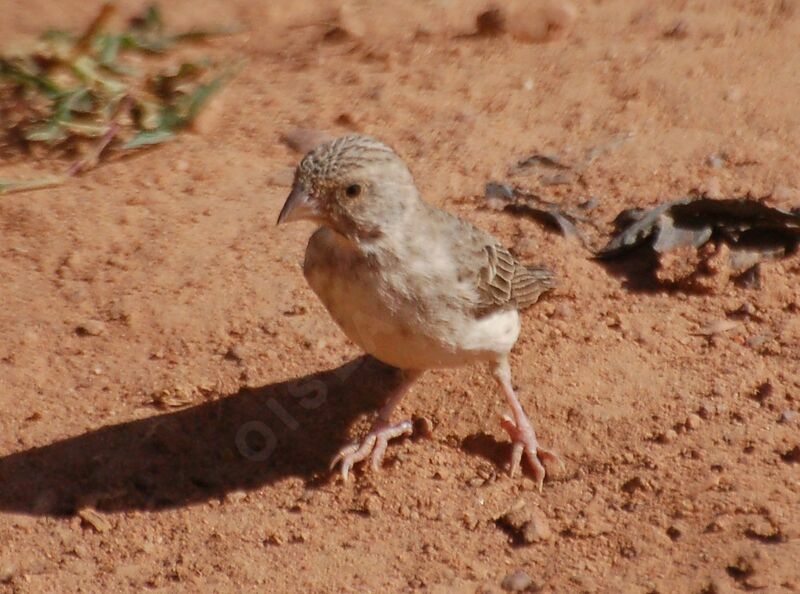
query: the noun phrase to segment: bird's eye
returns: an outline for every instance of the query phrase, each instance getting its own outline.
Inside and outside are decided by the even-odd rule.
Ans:
[[[361,186],[358,184],[352,184],[347,186],[345,190],[346,195],[351,198],[354,198],[360,195],[362,190]]]

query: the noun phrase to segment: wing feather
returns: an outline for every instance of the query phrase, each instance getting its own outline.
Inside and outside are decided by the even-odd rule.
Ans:
[[[542,267],[531,267],[523,265],[506,249],[498,244],[485,245],[486,265],[481,269],[478,288],[481,299],[480,308],[482,314],[506,307],[514,307],[521,310],[537,302],[541,295],[555,286],[555,275],[549,270]]]

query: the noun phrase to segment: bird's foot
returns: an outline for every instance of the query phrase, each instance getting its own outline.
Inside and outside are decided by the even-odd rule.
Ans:
[[[330,465],[331,471],[341,462],[341,477],[347,482],[350,471],[354,464],[365,460],[371,456],[371,465],[374,470],[378,470],[382,462],[389,440],[405,435],[411,435],[413,431],[412,421],[404,421],[394,425],[383,422],[377,422],[363,440],[354,442],[341,449],[333,459]]]
[[[539,490],[541,492],[546,472],[543,462],[549,462],[557,464],[563,469],[565,464],[556,453],[539,446],[535,433],[529,422],[525,418],[519,424],[506,415],[501,421],[502,427],[509,435],[513,443],[513,447],[510,466],[510,476],[514,477],[519,467],[524,454],[532,469]]]

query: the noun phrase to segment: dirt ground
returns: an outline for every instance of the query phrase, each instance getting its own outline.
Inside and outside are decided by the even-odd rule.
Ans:
[[[514,9],[506,30],[473,36],[479,2],[390,2],[336,6],[302,2],[173,0],[163,7],[173,27],[244,22],[250,30],[205,49],[216,57],[245,56],[249,63],[207,114],[199,132],[133,158],[108,163],[61,187],[0,197],[0,592],[499,592],[512,586],[545,592],[703,593],[800,591],[800,257],[765,264],[760,290],[722,282],[705,292],[649,289],[589,258],[582,247],[536,222],[484,207],[483,188],[488,180],[507,180],[509,166],[537,151],[571,160],[621,137],[586,170],[583,184],[539,187],[549,199],[571,203],[597,198],[592,217],[606,226],[622,208],[653,205],[698,190],[720,197],[750,193],[786,206],[800,206],[800,4],[789,0],[711,2],[608,0],[542,3]],[[326,463],[340,446],[364,431],[394,376],[345,339],[306,285],[299,268],[311,225],[274,226],[299,156],[281,138],[299,127],[338,133],[353,129],[380,137],[407,159],[425,198],[494,233],[525,260],[546,263],[561,277],[557,295],[527,311],[512,363],[519,391],[543,442],[559,451],[567,464],[537,491],[530,476],[509,479],[505,468],[510,449],[499,422],[505,406],[485,368],[428,372],[404,401],[400,413],[433,430],[392,444],[381,473],[359,469],[348,484],[329,474]],[[95,1],[5,0],[0,18],[0,40],[9,45],[51,27],[81,29],[98,10]],[[4,163],[0,176],[12,177],[65,166],[46,161]],[[141,2],[120,2],[123,15],[142,10]]]

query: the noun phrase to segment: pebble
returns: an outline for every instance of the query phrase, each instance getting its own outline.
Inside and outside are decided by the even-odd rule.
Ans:
[[[625,482],[620,488],[625,492],[631,494],[637,491],[643,491],[647,490],[647,484],[642,478],[638,476],[634,476],[634,477]]]
[[[797,419],[798,413],[793,410],[788,409],[781,412],[779,419],[779,423],[784,424],[789,424],[793,422]]]
[[[298,127],[282,135],[281,140],[290,148],[300,154],[305,154],[319,145],[331,139],[332,136],[319,130]]]
[[[657,440],[659,443],[666,444],[673,443],[677,439],[678,435],[676,431],[672,429],[670,429],[662,433],[657,436]]]
[[[707,180],[706,185],[705,191],[706,195],[712,198],[720,198],[722,195],[721,185],[720,181],[716,176],[712,176]]]
[[[692,430],[696,429],[700,426],[702,421],[700,416],[696,414],[690,414],[685,421],[685,425],[688,429]]]
[[[417,417],[413,419],[413,425],[414,429],[413,432],[415,436],[419,436],[427,439],[431,437],[433,433],[433,424],[431,420],[426,417]]]
[[[522,592],[531,588],[533,584],[532,578],[525,572],[521,570],[517,570],[505,576],[501,583],[501,586],[504,590],[514,592]]]
[[[355,38],[362,38],[366,36],[367,32],[367,25],[364,18],[363,11],[359,11],[357,7],[351,2],[346,2],[339,8],[339,27]]]
[[[516,540],[526,544],[546,541],[552,539],[552,533],[545,515],[537,508],[528,506],[524,501],[520,500],[512,508],[497,519],[497,523],[511,532]]]
[[[544,42],[554,38],[567,31],[573,24],[577,17],[577,10],[572,3],[564,0],[551,0],[535,3],[524,1],[513,2],[510,7],[506,26],[510,34],[522,42]]]
[[[98,320],[88,320],[80,324],[76,327],[76,331],[79,335],[86,336],[99,336],[105,332],[105,324]]]
[[[370,495],[365,498],[363,505],[364,512],[371,516],[377,516],[383,510],[383,505],[379,497],[375,495]]]
[[[725,167],[725,161],[720,155],[716,154],[711,154],[707,159],[707,163],[711,168],[715,169],[719,169]]]
[[[739,322],[731,320],[716,320],[706,324],[697,330],[695,334],[705,336],[714,336],[737,328],[740,324]]]
[[[669,538],[673,541],[676,541],[680,539],[684,532],[684,530],[682,526],[678,524],[672,524],[667,528],[666,533]]]
[[[245,500],[247,496],[247,492],[240,490],[235,490],[230,492],[225,495],[225,503],[237,503]]]
[[[93,509],[89,508],[85,508],[80,510],[79,510],[77,514],[83,524],[91,526],[96,532],[101,533],[106,532],[111,529],[111,524],[105,517]]]
[[[794,447],[781,455],[783,461],[790,464],[795,463],[800,463],[800,446],[796,445]]]
[[[778,202],[794,202],[800,199],[800,190],[784,185],[776,185],[773,189],[770,195],[770,198]]]
[[[0,584],[6,583],[10,583],[14,576],[16,567],[10,562],[2,562],[0,565]]]
[[[244,358],[243,348],[239,345],[234,345],[228,348],[225,354],[225,358],[236,362],[241,362]]]

